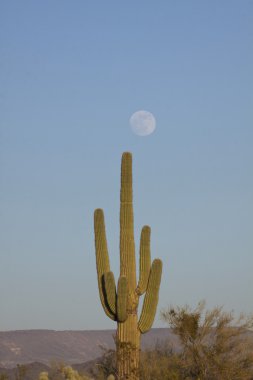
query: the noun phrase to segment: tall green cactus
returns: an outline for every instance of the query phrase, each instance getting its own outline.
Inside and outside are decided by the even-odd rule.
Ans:
[[[160,259],[155,259],[151,265],[150,250],[150,226],[144,226],[141,233],[140,246],[139,273],[139,280],[137,285],[136,274],[135,249],[134,238],[133,210],[132,195],[132,157],[131,153],[126,152],[122,154],[121,173],[120,214],[120,276],[116,287],[114,276],[110,269],[109,259],[107,245],[103,209],[96,209],[94,215],[96,262],[100,299],[105,312],[108,317],[117,322],[116,349],[117,347],[117,378],[120,380],[139,380],[139,364],[140,336],[151,328],[155,316],[158,300],[162,269],[162,263]],[[142,311],[138,321],[137,311],[140,296],[145,293]]]

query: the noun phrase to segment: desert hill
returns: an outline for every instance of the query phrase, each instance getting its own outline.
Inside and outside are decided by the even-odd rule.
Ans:
[[[0,332],[0,368],[12,368],[19,364],[24,364],[38,362],[45,365],[50,365],[51,361],[62,362],[72,365],[78,363],[82,363],[93,360],[103,354],[102,346],[107,349],[114,348],[114,340],[115,330],[77,331],[34,330],[18,330],[12,331]],[[157,341],[163,341],[169,339],[172,343],[177,341],[175,337],[168,328],[160,328],[156,329],[152,329],[147,333],[142,336],[142,349],[154,347]]]

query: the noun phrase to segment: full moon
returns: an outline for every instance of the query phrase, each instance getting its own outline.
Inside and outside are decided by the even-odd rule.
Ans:
[[[129,121],[133,132],[138,135],[141,136],[146,136],[154,132],[154,131],[156,127],[156,122],[155,118],[152,113],[144,110],[139,110],[132,114]]]

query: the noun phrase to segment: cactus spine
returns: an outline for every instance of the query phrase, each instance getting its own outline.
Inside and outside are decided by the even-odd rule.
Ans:
[[[139,380],[139,362],[140,340],[141,334],[147,332],[151,327],[155,316],[158,300],[162,269],[162,261],[156,258],[151,265],[150,250],[150,227],[145,225],[142,229],[140,243],[139,276],[138,285],[136,278],[136,267],[135,254],[132,191],[132,157],[131,153],[126,152],[122,154],[121,173],[120,212],[120,276],[116,287],[114,276],[110,270],[110,266],[107,246],[103,209],[96,209],[94,215],[96,262],[99,292],[101,302],[105,312],[108,317],[117,322],[116,349],[117,347],[117,378],[120,380]],[[142,310],[139,322],[137,313],[139,298],[145,292],[145,296]]]

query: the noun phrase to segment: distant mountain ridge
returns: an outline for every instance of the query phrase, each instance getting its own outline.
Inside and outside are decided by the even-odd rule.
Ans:
[[[90,330],[79,331],[69,330],[65,331],[45,330],[17,330],[13,331],[0,332],[0,367],[5,368],[12,368],[19,364],[24,364],[38,362],[49,366],[52,361],[63,362],[70,365],[87,362],[95,359],[103,354],[101,347],[108,349],[115,348],[114,342],[115,330]],[[171,343],[177,345],[177,339],[168,328],[156,328],[143,335],[142,340],[142,349],[153,348],[158,341],[164,341],[169,339]]]

